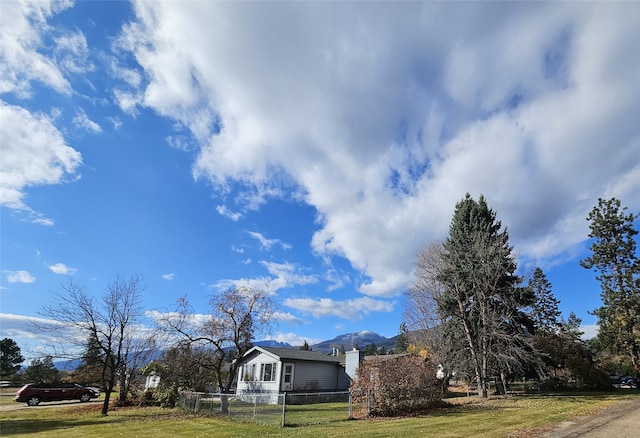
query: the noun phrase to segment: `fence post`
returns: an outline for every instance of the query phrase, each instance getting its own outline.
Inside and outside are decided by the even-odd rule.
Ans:
[[[253,419],[255,420],[257,413],[257,400],[258,396],[256,395],[254,395],[254,404]]]
[[[353,419],[352,410],[352,394],[350,390],[349,393],[349,400],[348,413],[348,417],[350,420]]]
[[[284,428],[285,426],[285,419],[286,413],[285,415],[286,409],[286,392],[283,393],[282,412],[282,418],[281,427]]]

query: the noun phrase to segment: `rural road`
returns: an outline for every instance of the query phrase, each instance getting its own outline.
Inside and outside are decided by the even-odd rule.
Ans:
[[[101,404],[104,402],[101,400],[93,400],[88,402],[82,403],[78,401],[72,400],[74,401],[66,401],[52,402],[42,403],[37,406],[29,406],[25,403],[20,403],[14,402],[14,404],[0,405],[0,412],[12,411],[16,410],[25,409],[44,409],[48,408],[78,405]]]
[[[552,430],[541,435],[544,438],[619,438],[635,438],[640,436],[640,399],[635,399],[630,401],[617,404],[601,411],[594,415],[579,417],[572,420],[563,422],[558,425]]]

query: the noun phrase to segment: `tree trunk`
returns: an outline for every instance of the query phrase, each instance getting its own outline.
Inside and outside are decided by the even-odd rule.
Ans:
[[[127,373],[125,369],[123,369],[120,376],[118,399],[122,404],[126,403],[128,396],[127,398],[128,388],[127,377]]]
[[[105,393],[105,398],[103,404],[101,413],[104,417],[108,415],[108,411],[110,399],[110,396],[114,386],[114,382],[110,380],[106,386]]]
[[[502,389],[502,390],[498,392],[501,393],[505,396],[506,399],[507,395],[507,380],[504,371],[501,371],[500,374]]]

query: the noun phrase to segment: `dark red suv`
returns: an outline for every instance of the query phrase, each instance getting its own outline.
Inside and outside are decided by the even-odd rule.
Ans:
[[[17,391],[14,401],[19,402],[25,402],[30,406],[36,406],[41,402],[71,400],[79,400],[83,403],[100,396],[100,389],[92,387],[84,387],[80,385],[72,383],[34,383],[32,384],[27,384]]]

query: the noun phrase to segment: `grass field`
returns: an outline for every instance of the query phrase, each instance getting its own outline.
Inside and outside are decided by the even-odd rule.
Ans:
[[[324,407],[328,420],[317,424],[283,428],[189,414],[177,409],[147,408],[124,408],[112,409],[107,417],[100,416],[100,405],[79,404],[45,409],[28,408],[0,413],[0,435],[15,437],[48,437],[52,436],[101,438],[106,437],[292,437],[405,437],[421,435],[444,437],[481,437],[536,436],[533,432],[570,418],[596,412],[600,409],[633,398],[640,398],[640,394],[634,391],[611,393],[582,393],[501,398],[482,400],[475,397],[452,399],[450,407],[432,411],[421,416],[406,418],[349,420],[346,415],[346,403],[337,403]],[[318,415],[318,410],[309,405],[309,415]],[[304,415],[303,411],[295,415]]]

